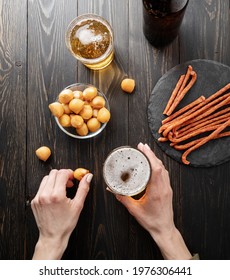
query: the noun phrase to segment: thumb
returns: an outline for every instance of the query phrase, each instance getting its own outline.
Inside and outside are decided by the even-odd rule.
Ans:
[[[89,173],[82,178],[79,184],[78,189],[74,198],[74,200],[75,202],[80,204],[83,205],[87,195],[89,191],[90,183],[93,177],[93,174]]]

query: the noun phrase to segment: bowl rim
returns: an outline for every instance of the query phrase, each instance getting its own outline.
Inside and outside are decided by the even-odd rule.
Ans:
[[[100,128],[97,131],[93,132],[89,132],[87,135],[83,136],[73,134],[65,129],[59,122],[58,117],[56,117],[54,116],[56,122],[60,129],[66,134],[71,137],[78,139],[87,139],[92,138],[101,133],[105,128],[108,122],[104,123],[102,123]],[[74,87],[79,87],[81,86],[86,88],[89,87],[95,87],[100,95],[105,99],[105,108],[110,111],[109,101],[108,100],[105,94],[97,87],[89,83],[73,83],[73,84],[66,86],[62,91],[66,89],[71,89]],[[56,101],[58,101],[59,102],[57,97]]]

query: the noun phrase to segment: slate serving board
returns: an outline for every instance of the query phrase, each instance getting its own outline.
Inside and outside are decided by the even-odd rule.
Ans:
[[[161,121],[166,117],[162,113],[168,101],[172,91],[181,75],[186,73],[188,65],[191,65],[197,74],[197,81],[190,91],[189,91],[176,109],[176,111],[196,99],[203,94],[206,98],[230,82],[230,67],[214,61],[199,59],[197,60],[193,60],[176,66],[163,75],[156,84],[150,96],[148,107],[148,121],[151,132],[155,140],[164,152],[176,161],[181,162],[181,157],[184,151],[178,151],[171,147],[170,148],[169,142],[160,142],[157,140],[160,136],[158,130],[161,125]],[[218,165],[230,160],[230,137],[224,137],[216,140],[212,140],[193,152],[187,157],[190,162],[190,166],[199,167],[209,167]]]

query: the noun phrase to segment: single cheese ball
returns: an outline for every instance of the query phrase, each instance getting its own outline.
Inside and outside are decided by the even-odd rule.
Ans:
[[[122,90],[128,93],[132,93],[135,87],[135,81],[133,79],[127,78],[123,80],[121,84],[121,86]]]
[[[79,182],[88,172],[89,174],[89,170],[88,170],[84,168],[77,168],[74,172],[74,178],[78,180]]]
[[[50,104],[49,103],[49,108],[52,114],[56,117],[60,118],[64,113],[64,109],[62,105],[63,104],[61,104],[58,102],[54,102]]]
[[[109,121],[111,116],[110,112],[109,111],[109,110],[104,107],[102,108],[98,111],[97,118],[97,120],[102,123],[105,123]]]
[[[62,103],[66,104],[70,102],[74,97],[74,92],[73,94],[72,90],[68,89],[64,89],[59,95],[59,102]]]
[[[41,146],[43,147],[38,148],[35,152],[37,156],[40,160],[45,161],[49,158],[51,154],[51,150],[46,146]]]

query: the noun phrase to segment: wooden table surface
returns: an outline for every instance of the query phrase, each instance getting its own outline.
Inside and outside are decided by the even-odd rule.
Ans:
[[[31,259],[38,236],[38,232],[29,203],[36,193],[42,178],[52,169],[86,167],[94,173],[93,182],[77,227],[71,236],[69,244],[63,259],[162,259],[161,255],[156,245],[149,235],[111,194],[106,191],[102,175],[102,165],[107,155],[113,148],[123,145],[136,146],[140,141],[149,144],[168,169],[174,194],[175,223],[181,232],[191,252],[199,252],[201,259],[230,259],[230,162],[210,168],[196,168],[182,165],[166,155],[155,142],[150,132],[147,119],[147,107],[151,92],[159,78],[175,65],[198,58],[217,61],[230,66],[230,45],[229,0],[190,0],[179,35],[173,43],[161,50],[156,49],[147,42],[142,31],[142,0],[86,0],[82,1],[70,0],[66,1],[24,0],[0,0],[0,164],[0,259]],[[48,106],[64,87],[75,82],[92,83],[103,91],[109,99],[112,118],[101,135],[93,139],[82,141],[71,138],[61,132],[50,113]],[[99,14],[108,20],[114,28],[116,57],[111,66],[102,71],[91,71],[75,60],[68,51],[65,45],[64,36],[67,25],[76,16],[87,12]],[[127,76],[134,78],[136,82],[136,89],[132,95],[124,94],[120,88],[120,81]],[[35,150],[42,145],[50,146],[53,156],[45,163],[40,161],[35,155]]]

